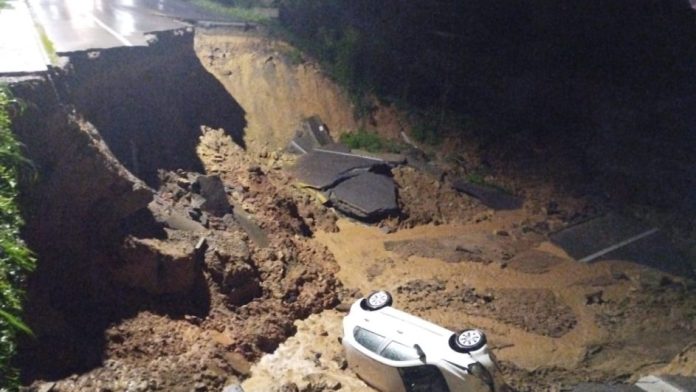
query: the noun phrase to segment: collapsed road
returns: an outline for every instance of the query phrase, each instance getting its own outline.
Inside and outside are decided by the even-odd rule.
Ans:
[[[20,79],[11,89],[29,104],[13,126],[39,172],[36,182],[22,183],[27,241],[42,261],[29,283],[26,316],[38,339],[23,342],[18,360],[25,385],[42,390],[218,390],[241,383],[247,391],[371,390],[348,369],[338,340],[342,306],[380,286],[394,292],[400,307],[452,329],[474,326],[487,330],[508,382],[525,391],[563,390],[593,382],[634,383],[653,371],[684,374],[693,364],[693,287],[689,280],[620,260],[601,260],[594,264],[578,263],[548,240],[554,231],[600,215],[592,203],[527,190],[524,201],[498,211],[454,190],[428,162],[424,169],[392,164],[392,158],[356,157],[343,147],[327,143],[299,158],[286,156],[279,148],[268,151],[254,145],[267,135],[280,134],[284,146],[292,136],[290,127],[261,127],[260,122],[276,115],[264,105],[269,97],[254,90],[245,96],[234,85],[287,89],[294,94],[311,91],[298,102],[312,102],[352,113],[350,105],[321,96],[305,86],[321,85],[302,64],[293,68],[301,78],[288,76],[281,50],[240,32],[204,37],[186,29],[155,34],[150,45],[73,53],[65,67],[51,70],[49,75]],[[385,182],[378,205],[403,207],[393,232],[339,218],[317,196],[292,188],[291,166],[300,167],[311,153],[321,157],[316,172],[333,169],[314,186],[329,184],[328,198],[354,216],[386,210],[363,205],[362,193],[377,181]],[[320,110],[295,110],[286,116],[294,122]],[[357,181],[347,194],[339,192],[341,185]],[[347,172],[340,160],[351,160]]]

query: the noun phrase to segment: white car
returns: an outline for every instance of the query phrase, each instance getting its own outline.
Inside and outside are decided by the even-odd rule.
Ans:
[[[501,391],[505,388],[494,360],[488,351],[485,334],[477,329],[469,329],[456,333],[415,316],[393,308],[391,295],[385,291],[377,291],[355,302],[343,320],[343,335],[342,342],[346,351],[348,364],[360,378],[373,387],[383,392],[484,392]]]

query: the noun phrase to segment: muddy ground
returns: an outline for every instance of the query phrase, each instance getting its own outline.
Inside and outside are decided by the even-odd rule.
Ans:
[[[287,169],[295,159],[282,151],[283,139],[292,137],[291,129],[301,117],[326,112],[326,121],[337,129],[356,126],[348,103],[311,63],[294,64],[286,59],[289,48],[268,40],[215,34],[198,36],[196,46],[202,63],[236,99],[245,115],[245,151],[223,130],[202,127],[196,149],[204,173],[220,176],[232,208],[247,218],[196,217],[206,229],[208,245],[199,276],[209,296],[204,311],[176,307],[179,298],[146,297],[157,302],[112,319],[101,332],[104,343],[95,366],[71,374],[43,372],[38,368],[29,380],[30,390],[75,391],[217,391],[240,382],[247,391],[371,391],[348,369],[339,341],[342,313],[352,301],[378,288],[391,291],[398,307],[454,330],[469,327],[484,329],[508,383],[519,391],[558,391],[583,381],[624,382],[659,371],[696,375],[696,285],[692,282],[617,259],[581,265],[547,240],[551,232],[603,212],[608,207],[596,201],[566,194],[552,183],[525,182],[511,173],[492,179],[526,198],[522,209],[501,212],[490,210],[474,199],[451,190],[445,178],[404,166],[394,169],[403,214],[370,226],[339,216],[313,195],[296,188]],[[169,209],[191,207],[190,171],[163,172],[154,198]],[[171,229],[161,247],[193,246],[203,234]],[[387,108],[379,112],[385,124],[402,124]],[[262,93],[243,93],[258,81]],[[281,85],[276,96],[268,85],[269,79]],[[54,350],[49,345],[38,351],[48,358]],[[459,170],[450,162],[443,166],[453,173]],[[62,316],[42,314],[49,320],[62,320]],[[264,106],[267,95],[273,95],[272,105]],[[278,110],[291,100],[294,108]]]

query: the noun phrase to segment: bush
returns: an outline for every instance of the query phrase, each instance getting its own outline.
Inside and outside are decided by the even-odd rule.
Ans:
[[[16,350],[16,340],[19,333],[32,333],[20,319],[23,296],[23,287],[26,276],[35,267],[35,258],[19,237],[19,230],[23,223],[17,204],[18,182],[19,173],[28,163],[21,153],[21,146],[10,130],[10,109],[17,106],[6,88],[0,88],[0,390],[10,390],[16,388],[18,383],[18,371],[12,368],[10,362]]]
[[[392,140],[388,140],[375,133],[361,129],[356,132],[351,132],[345,133],[340,136],[340,142],[352,149],[360,149],[372,152],[399,152],[402,146],[401,144]]]

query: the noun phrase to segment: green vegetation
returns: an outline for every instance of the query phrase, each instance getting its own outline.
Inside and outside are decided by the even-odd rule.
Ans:
[[[250,0],[245,1],[239,0],[235,1],[191,0],[192,3],[202,8],[215,13],[233,18],[242,21],[261,23],[268,22],[270,18],[252,7],[258,6],[258,1]]]
[[[396,153],[400,151],[403,146],[399,143],[392,140],[385,139],[376,133],[367,131],[363,129],[361,129],[356,132],[351,132],[345,133],[340,136],[340,142],[352,149],[358,149],[365,150],[369,152],[389,152]]]
[[[502,192],[509,194],[514,194],[513,190],[507,187],[490,181],[486,179],[490,174],[490,170],[485,167],[479,167],[469,172],[466,176],[466,181],[470,183],[478,185],[496,189]]]
[[[21,146],[10,130],[11,115],[18,112],[19,105],[6,88],[0,88],[0,390],[10,390],[16,388],[18,381],[18,371],[10,366],[10,361],[16,350],[16,339],[20,333],[32,334],[30,330],[20,319],[23,295],[22,287],[27,274],[34,269],[35,261],[33,254],[24,244],[18,235],[23,222],[17,205],[18,183],[20,172],[28,166],[28,161],[21,155]]]
[[[36,26],[40,36],[40,39],[44,49],[48,56],[51,64],[58,64],[58,56],[53,43],[48,36],[42,26],[37,24]]]

